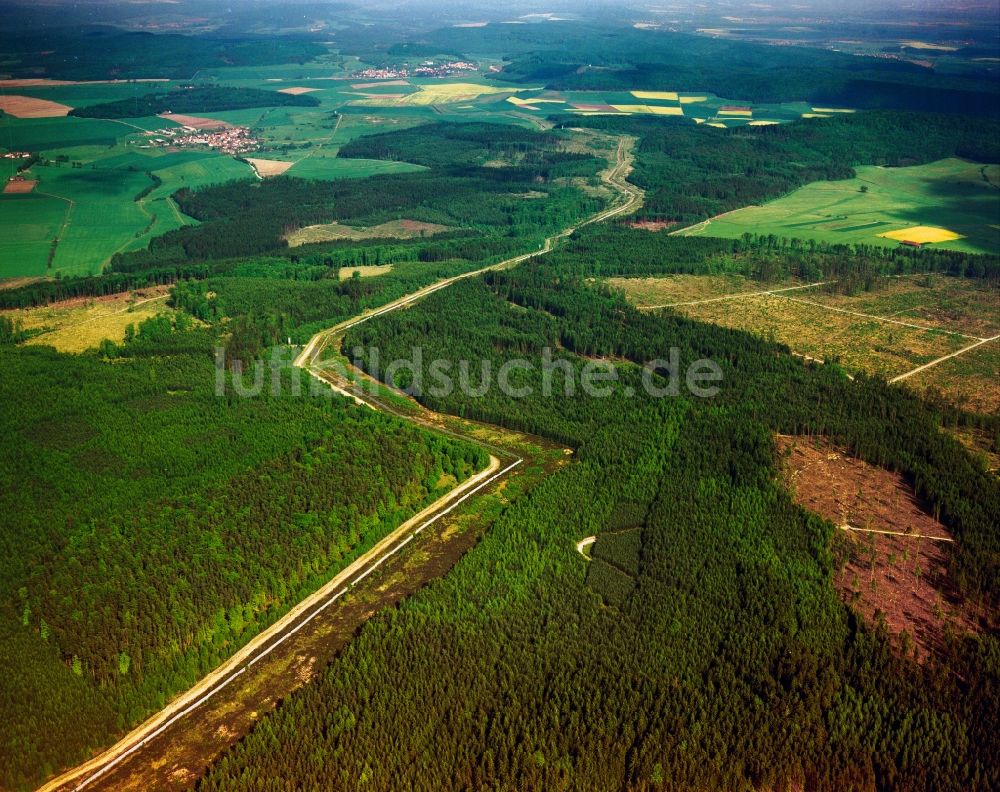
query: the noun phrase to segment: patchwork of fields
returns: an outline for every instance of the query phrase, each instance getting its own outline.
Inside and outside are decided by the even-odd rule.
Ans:
[[[745,233],[772,234],[778,237],[808,239],[837,244],[870,244],[892,246],[909,242],[975,253],[995,253],[1000,251],[1000,221],[996,213],[1000,192],[1000,165],[983,165],[956,159],[947,159],[924,165],[900,168],[858,167],[856,178],[812,183],[762,206],[750,206],[699,225],[679,234],[739,238]]]
[[[849,108],[811,106],[807,103],[756,104],[706,93],[683,93],[668,85],[655,90],[609,91],[559,91],[508,85],[473,75],[447,79],[352,80],[349,73],[361,64],[349,59],[338,66],[330,62],[265,67],[210,69],[202,77],[220,84],[316,97],[318,107],[278,107],[212,112],[207,116],[229,125],[250,127],[259,141],[257,174],[329,180],[414,171],[421,166],[390,160],[356,160],[337,157],[339,147],[359,136],[434,121],[483,121],[548,127],[548,114],[605,114],[684,118],[696,123],[720,127],[761,126],[853,111]],[[36,166],[26,177],[39,182],[30,193],[0,195],[4,210],[0,215],[0,278],[99,272],[115,253],[145,248],[151,238],[195,221],[182,215],[169,196],[181,187],[194,188],[254,177],[254,167],[213,150],[150,148],[143,132],[177,125],[162,117],[107,120],[70,117],[16,118],[6,114],[1,120],[3,146],[41,151],[46,158],[63,157],[62,167]],[[688,231],[696,235],[736,237],[749,232],[840,242],[892,245],[925,239],[948,248],[978,252],[1000,250],[1000,227],[992,216],[1000,177],[999,167],[947,160],[929,165],[902,169],[858,168],[858,179],[810,185],[764,207],[749,207]],[[142,96],[155,87],[141,83],[60,83],[22,84],[15,90],[25,101],[80,108]],[[154,89],[166,91],[177,84],[161,81]]]

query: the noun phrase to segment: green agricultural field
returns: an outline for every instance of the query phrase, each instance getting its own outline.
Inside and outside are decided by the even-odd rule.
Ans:
[[[149,222],[133,198],[152,183],[145,173],[122,170],[100,170],[49,166],[33,168],[33,173],[40,181],[37,191],[61,198],[69,207],[66,224],[61,232],[53,263],[53,270],[67,274],[86,274],[98,271],[112,254],[124,248]]]
[[[26,195],[0,195],[0,278],[46,275],[48,258],[53,238],[57,236],[68,210],[68,204],[60,199],[34,193]]]
[[[182,188],[196,189],[252,177],[249,166],[230,157],[204,152],[184,152],[166,155],[162,158],[163,164],[150,171],[163,182],[140,201],[138,206],[147,216],[147,226],[121,250],[129,251],[145,248],[151,238],[196,221],[182,214],[171,197],[173,193]]]
[[[230,157],[202,151],[168,153],[161,150],[138,151],[121,146],[111,149],[76,148],[64,150],[80,157],[83,167],[39,165],[32,168],[32,176],[40,181],[33,194],[1,196],[0,224],[3,277],[97,273],[114,253],[145,248],[150,238],[196,221],[181,214],[170,195],[184,187],[194,189],[252,177],[249,166]],[[134,198],[153,184],[147,173],[152,173],[163,182],[137,202]],[[48,263],[53,238],[60,237],[50,269]]]
[[[17,88],[17,93],[68,105],[75,108],[116,101],[144,95],[153,92],[161,92],[177,86],[179,83],[161,82],[148,82],[86,83],[72,85],[57,85],[37,87]]]
[[[71,146],[94,145],[113,146],[128,130],[119,123],[104,120],[69,117],[19,119],[0,113],[0,145],[10,150],[26,150],[47,152]]]
[[[423,166],[415,165],[411,163],[387,160],[354,159],[340,158],[332,156],[310,156],[298,162],[289,169],[288,174],[302,178],[328,180],[351,178],[364,178],[375,175],[410,172],[426,170]]]
[[[25,161],[21,160],[0,159],[0,181],[1,179],[4,183],[17,173],[17,169]]]
[[[763,234],[835,243],[897,246],[898,242],[880,235],[917,226],[928,226],[950,230],[963,238],[934,244],[941,247],[975,253],[995,253],[1000,251],[1000,228],[997,224],[996,208],[1000,189],[1000,166],[978,164],[956,159],[947,159],[925,165],[900,168],[858,167],[856,178],[833,182],[827,181],[812,183],[765,205],[748,207],[687,230],[683,235],[737,238],[746,233]]]

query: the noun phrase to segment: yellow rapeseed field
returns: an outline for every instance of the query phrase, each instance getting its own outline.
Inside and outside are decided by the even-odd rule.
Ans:
[[[679,106],[634,105],[611,105],[614,109],[624,113],[630,113],[683,116],[683,109]]]
[[[661,106],[647,105],[647,112],[657,115],[683,116],[683,109],[679,106]]]
[[[501,88],[471,83],[443,83],[420,86],[418,91],[395,100],[391,103],[403,105],[427,105],[453,103],[471,100],[483,95],[505,93],[529,89],[521,89]]]
[[[915,226],[910,228],[883,233],[878,236],[899,241],[907,241],[922,244],[952,241],[963,237],[961,235],[947,229],[925,226]]]
[[[654,100],[678,101],[678,96],[677,92],[669,91],[638,91],[634,90],[630,92],[636,99]]]
[[[353,101],[352,104],[363,106],[389,106],[412,105],[425,106],[466,102],[484,95],[511,93],[523,91],[538,90],[537,88],[513,89],[482,85],[474,83],[441,83],[419,86],[417,91],[403,95],[396,94],[386,95],[368,95],[364,98]]]

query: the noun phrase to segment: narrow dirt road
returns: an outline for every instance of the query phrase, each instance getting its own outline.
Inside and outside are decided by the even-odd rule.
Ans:
[[[981,339],[974,343],[954,352],[940,357],[930,362],[889,380],[890,383],[896,383],[937,365],[947,360],[964,354],[987,343],[1000,340],[1000,334],[991,338]]]
[[[633,211],[641,205],[643,191],[626,181],[632,165],[631,149],[635,139],[622,136],[617,147],[615,164],[601,174],[602,180],[616,189],[625,197],[624,201],[562,231],[547,238],[538,250],[516,256],[500,262],[438,281],[403,297],[340,323],[313,336],[293,362],[296,367],[307,368],[312,365],[320,349],[327,340],[343,333],[361,323],[419,301],[436,292],[462,280],[478,276],[486,272],[507,269],[551,251],[557,241],[568,236],[581,227]]]
[[[491,454],[488,466],[402,524],[310,596],[301,601],[276,623],[259,634],[229,659],[105,752],[41,787],[41,792],[66,789],[83,790],[181,718],[207,701],[305,626],[323,610],[331,605],[409,543],[415,536],[498,477],[508,472],[521,463],[520,458],[498,472],[501,461]]]
[[[275,624],[263,631],[221,665],[107,750],[43,785],[38,792],[76,792],[87,789],[177,722],[207,702],[281,645],[412,541],[421,532],[465,501],[517,467],[524,460],[516,458],[501,469],[501,461],[491,453],[489,466],[401,525],[321,588],[295,606]],[[508,268],[551,250],[556,241],[569,235],[578,228],[631,211],[638,206],[644,193],[625,181],[631,166],[631,138],[621,137],[617,148],[615,164],[602,174],[602,179],[625,196],[623,201],[546,239],[538,250],[440,281],[378,308],[338,324],[313,336],[293,362],[295,366],[309,370],[325,342],[360,323],[411,304],[458,281],[492,270]],[[359,397],[324,380],[343,394],[361,402]],[[379,403],[374,402],[366,406],[377,407]]]

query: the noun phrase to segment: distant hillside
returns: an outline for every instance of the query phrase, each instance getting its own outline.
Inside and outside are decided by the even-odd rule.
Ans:
[[[166,112],[183,113],[202,113],[258,107],[287,106],[316,107],[320,102],[314,97],[306,95],[291,95],[273,91],[248,88],[216,87],[202,87],[147,94],[139,97],[76,108],[70,114],[78,117],[91,118],[123,118],[151,116]]]

